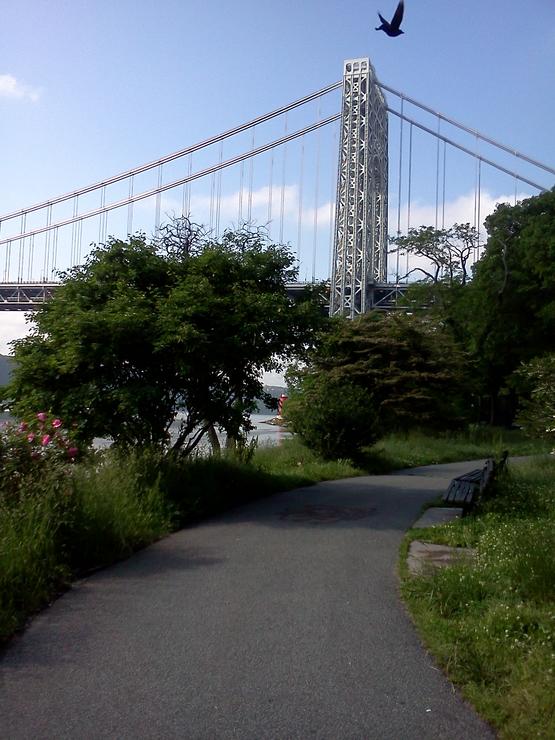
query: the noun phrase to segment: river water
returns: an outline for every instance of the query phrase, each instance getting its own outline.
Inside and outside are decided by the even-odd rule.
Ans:
[[[267,414],[252,414],[250,419],[254,427],[248,434],[248,441],[257,438],[258,442],[258,446],[266,446],[279,445],[283,440],[292,436],[291,432],[286,431],[282,426],[265,423],[273,416],[271,412]],[[103,438],[95,438],[92,445],[98,449],[107,448],[110,444],[110,440]],[[177,419],[170,428],[170,432],[173,438],[177,435],[179,424],[179,414]],[[199,446],[200,450],[209,450],[209,445],[208,440],[204,439]],[[217,433],[223,448],[225,444],[225,434]]]
[[[293,433],[286,431],[283,427],[264,423],[274,415],[270,412],[266,414],[252,414],[250,418],[254,427],[248,434],[248,440],[252,440],[255,436],[258,440],[258,446],[266,446],[279,445],[283,440],[292,436]],[[99,450],[110,446],[111,440],[104,438],[95,438],[92,445]],[[0,423],[11,421],[15,420],[9,413],[0,413]],[[171,425],[170,432],[174,438],[177,434],[179,425],[179,418]],[[207,440],[203,440],[200,445],[201,449],[209,450],[209,445]],[[225,444],[225,434],[218,434],[223,447]]]

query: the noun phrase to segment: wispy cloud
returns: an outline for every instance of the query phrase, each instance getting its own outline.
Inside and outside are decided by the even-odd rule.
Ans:
[[[2,317],[0,324],[0,354],[11,354],[12,350],[9,344],[13,340],[22,338],[28,335],[31,329],[31,325],[26,322],[26,313],[20,312],[4,311]]]
[[[493,212],[499,203],[508,203],[512,205],[515,200],[515,194],[504,194],[496,195],[484,190],[480,195],[479,202],[473,192],[461,195],[454,199],[441,204],[437,212],[437,228],[449,228],[456,223],[469,223],[479,231],[479,245],[471,257],[470,262],[474,263],[481,255],[484,246],[487,240],[487,233],[484,226],[485,218]],[[402,276],[410,270],[418,268],[430,270],[431,262],[425,258],[411,256],[409,260],[404,256],[397,256],[393,254],[389,256],[389,278],[394,281],[397,272]],[[428,226],[436,226],[436,206],[416,201],[411,204],[410,223],[411,227]],[[408,210],[405,202],[401,208],[401,217],[400,222],[401,234],[406,234]],[[389,229],[390,235],[394,235],[397,222],[397,212],[394,206],[389,215]],[[517,193],[516,198],[517,202],[530,196],[525,193]],[[415,274],[418,279],[422,278],[422,274]]]
[[[31,100],[33,102],[37,102],[40,96],[39,90],[30,86],[23,84],[10,74],[0,74],[0,98],[25,99]]]
[[[487,236],[483,225],[485,218],[493,212],[499,203],[514,203],[516,194],[506,194],[496,195],[483,190],[478,201],[474,192],[461,195],[450,201],[446,201],[444,205],[440,203],[436,213],[435,205],[423,203],[417,200],[411,204],[410,219],[410,227],[429,226],[436,226],[436,219],[438,228],[449,227],[456,223],[469,223],[480,230],[480,241],[484,240]],[[400,227],[402,233],[406,232],[408,212],[407,204],[403,203],[401,207],[401,214]],[[397,211],[395,206],[389,210],[389,230],[392,235],[397,224]],[[525,193],[517,193],[516,198],[517,202],[530,196]]]

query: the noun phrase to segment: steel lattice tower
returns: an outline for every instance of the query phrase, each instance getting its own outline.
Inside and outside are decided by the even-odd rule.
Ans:
[[[386,103],[382,92],[377,83],[375,72],[368,58],[345,60],[344,66],[340,149],[339,157],[334,249],[331,282],[330,315],[345,315],[351,317],[364,313],[372,307],[373,288],[375,284],[386,282],[387,271],[388,124]]]

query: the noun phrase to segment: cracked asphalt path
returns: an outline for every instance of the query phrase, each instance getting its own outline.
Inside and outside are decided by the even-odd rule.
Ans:
[[[264,739],[313,738],[340,740],[344,738],[407,740],[475,740],[495,737],[492,731],[459,696],[422,647],[398,597],[396,570],[399,545],[405,530],[415,521],[422,505],[444,490],[452,476],[476,466],[475,462],[402,471],[396,474],[334,481],[273,496],[176,533],[116,565],[83,580],[32,621],[25,632],[12,641],[0,660],[0,736],[6,740],[126,738]]]

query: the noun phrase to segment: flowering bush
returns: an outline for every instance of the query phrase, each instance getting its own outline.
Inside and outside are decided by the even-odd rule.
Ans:
[[[0,428],[0,499],[5,501],[18,500],[24,489],[28,491],[34,488],[43,489],[41,483],[54,472],[61,472],[74,462],[79,454],[79,449],[75,444],[69,431],[65,429],[61,420],[45,412],[39,412],[32,418],[19,423],[7,422]]]

